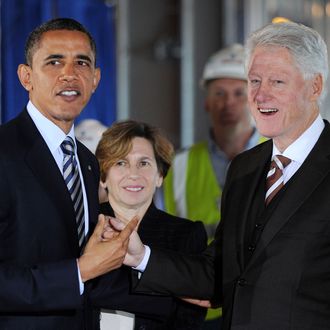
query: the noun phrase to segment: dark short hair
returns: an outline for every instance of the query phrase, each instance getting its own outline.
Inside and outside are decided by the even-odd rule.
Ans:
[[[153,148],[158,170],[161,176],[165,178],[171,165],[174,151],[172,143],[167,138],[161,131],[159,128],[149,125],[149,124],[132,120],[126,120],[115,123],[103,133],[102,137],[98,145],[95,153],[100,165],[101,180],[105,181],[108,169],[116,163],[120,159],[126,156],[132,150],[132,140],[136,137],[146,138],[151,144]]]
[[[48,21],[35,28],[29,35],[26,41],[25,48],[25,60],[28,65],[32,66],[32,59],[35,52],[38,48],[43,34],[49,31],[66,30],[75,31],[79,31],[85,34],[88,38],[90,42],[90,45],[96,60],[96,45],[94,40],[92,36],[88,31],[82,24],[75,20],[71,18],[57,18]]]

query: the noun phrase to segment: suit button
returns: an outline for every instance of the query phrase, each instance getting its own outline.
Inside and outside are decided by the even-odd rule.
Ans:
[[[245,279],[241,278],[238,280],[238,285],[240,286],[244,286],[247,282]]]
[[[255,246],[251,245],[248,247],[248,249],[251,253],[252,252],[255,250]]]
[[[262,224],[261,223],[257,223],[255,226],[256,229],[260,230],[262,226]]]

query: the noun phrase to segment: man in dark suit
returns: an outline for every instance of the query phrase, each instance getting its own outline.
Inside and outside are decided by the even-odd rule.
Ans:
[[[198,298],[211,298],[215,292],[223,307],[224,329],[247,330],[330,329],[330,123],[321,119],[319,107],[324,96],[328,73],[328,57],[325,43],[316,31],[296,23],[269,24],[253,33],[247,41],[247,66],[249,106],[259,132],[270,140],[238,156],[230,166],[222,201],[222,219],[214,241],[201,256],[188,256],[152,249],[147,267],[139,265],[140,261],[146,262],[145,249],[140,243],[136,234],[131,241],[125,263],[144,271],[136,286],[136,291],[170,293]]]
[[[100,71],[95,66],[96,52],[94,40],[81,24],[71,19],[55,19],[44,24],[34,30],[28,38],[25,49],[26,63],[18,66],[18,75],[23,87],[29,92],[29,104],[18,117],[0,127],[0,323],[0,329],[48,330],[53,329],[91,329],[98,326],[98,315],[92,311],[86,298],[89,288],[88,281],[121,265],[126,251],[129,236],[135,224],[126,226],[125,233],[108,242],[102,242],[101,236],[105,220],[101,215],[93,235],[85,246],[85,242],[96,225],[98,214],[98,197],[99,171],[96,159],[89,150],[75,139],[73,132],[74,119],[79,115],[97,86],[100,78]],[[70,177],[63,173],[63,157],[65,153],[60,145],[67,137],[76,148],[70,156],[70,169],[75,170],[75,182],[80,188],[70,194],[65,181]],[[76,215],[76,205],[81,205],[80,214]],[[78,230],[76,221],[79,215],[80,221]]]

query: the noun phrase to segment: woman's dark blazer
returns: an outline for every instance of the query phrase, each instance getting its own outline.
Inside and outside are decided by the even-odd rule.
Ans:
[[[95,287],[91,296],[94,305],[105,306],[111,309],[122,310],[135,314],[135,329],[200,329],[204,321],[206,309],[186,303],[180,299],[174,297],[138,294],[133,294],[130,289],[130,284],[131,275],[130,268],[123,266],[118,270],[114,271],[107,275],[100,278],[99,282]],[[138,232],[143,242],[151,247],[169,249],[186,253],[196,254],[204,250],[207,244],[207,235],[203,224],[199,221],[195,222],[185,219],[173,216],[158,209],[152,203],[140,223]],[[109,203],[104,203],[100,205],[101,213],[113,216],[113,211]]]

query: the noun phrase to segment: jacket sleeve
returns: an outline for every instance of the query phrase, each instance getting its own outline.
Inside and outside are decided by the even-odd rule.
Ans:
[[[145,270],[140,278],[138,278],[138,272],[133,271],[133,287],[136,292],[159,294],[171,294],[180,297],[185,297],[203,299],[211,299],[214,293],[215,283],[214,277],[215,263],[218,257],[216,253],[217,240],[214,240],[202,253],[196,254],[190,254],[182,252],[154,248],[152,249],[149,261]]]
[[[82,305],[82,296],[80,295],[76,260],[64,260],[66,261],[36,265],[30,268],[19,267],[12,264],[1,263],[0,268],[0,311],[20,312],[43,311],[51,310],[70,309],[77,308]]]
[[[203,325],[207,310],[207,309],[202,307],[191,304],[184,301],[177,297],[177,305],[175,313],[175,317],[173,319],[173,329],[201,329]],[[204,226],[202,222],[199,221],[191,223],[191,230],[187,231],[187,237],[184,242],[183,251],[193,254],[201,253],[206,248],[207,244],[207,234]]]

